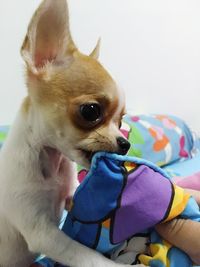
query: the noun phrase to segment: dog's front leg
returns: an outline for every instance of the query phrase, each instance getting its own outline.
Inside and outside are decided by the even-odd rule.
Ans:
[[[42,225],[45,226],[38,229],[38,227],[36,232],[32,231],[26,236],[28,245],[30,250],[35,253],[37,252],[41,252],[56,261],[68,266],[73,267],[111,267],[124,266],[115,263],[107,259],[98,253],[82,245],[71,239],[58,229],[52,224],[50,225]]]

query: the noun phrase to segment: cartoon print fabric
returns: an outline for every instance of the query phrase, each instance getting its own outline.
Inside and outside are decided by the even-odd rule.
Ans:
[[[168,243],[160,238],[153,228],[157,223],[166,222],[178,216],[195,220],[200,221],[200,215],[199,208],[195,201],[180,188],[171,183],[167,174],[161,169],[155,165],[147,161],[132,157],[122,156],[103,152],[95,155],[93,159],[91,170],[86,177],[75,193],[71,209],[63,226],[63,231],[74,239],[111,257],[119,249],[124,246],[124,243],[139,236],[144,237],[145,234],[144,244],[148,243],[144,252],[131,259],[131,262],[124,263],[136,263],[140,262],[153,267],[169,267],[178,266],[187,267],[192,266],[191,260],[185,253],[178,249],[173,247]],[[181,265],[176,265],[178,261],[182,263]],[[121,255],[124,253],[122,249]]]

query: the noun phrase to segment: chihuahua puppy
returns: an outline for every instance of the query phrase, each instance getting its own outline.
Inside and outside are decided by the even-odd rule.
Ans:
[[[130,145],[122,136],[119,130],[120,121],[124,111],[124,97],[109,74],[98,61],[99,43],[90,56],[82,55],[76,47],[72,39],[69,28],[67,4],[65,0],[44,0],[39,7],[31,21],[21,51],[22,56],[26,64],[26,81],[28,89],[28,95],[24,101],[0,154],[0,267],[28,267],[34,260],[38,254],[42,253],[62,264],[74,267],[113,267],[118,265],[99,254],[70,239],[57,227],[59,223],[66,199],[72,195],[77,185],[74,161],[89,168],[92,156],[96,151],[103,150],[125,154],[128,150]]]

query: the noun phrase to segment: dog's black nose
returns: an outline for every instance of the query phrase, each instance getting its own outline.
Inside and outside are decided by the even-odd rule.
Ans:
[[[122,137],[118,137],[117,139],[117,143],[119,147],[119,153],[123,155],[125,155],[128,151],[130,147],[130,143],[126,139]]]

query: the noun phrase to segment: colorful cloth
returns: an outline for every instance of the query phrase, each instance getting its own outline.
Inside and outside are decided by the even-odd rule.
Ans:
[[[72,206],[63,227],[63,231],[72,238],[100,252],[110,256],[114,255],[117,250],[124,246],[124,242],[137,236],[146,237],[144,241],[148,243],[143,253],[131,259],[131,263],[135,263],[139,262],[154,267],[173,267],[177,266],[186,267],[193,266],[190,258],[183,252],[177,248],[173,247],[164,240],[162,240],[156,232],[152,230],[155,225],[159,223],[168,221],[178,216],[184,218],[189,218],[193,220],[200,221],[200,215],[199,208],[194,199],[184,192],[184,190],[174,185],[170,180],[168,175],[161,169],[148,161],[137,158],[117,155],[102,152],[95,155],[92,162],[92,166],[90,171],[83,182],[78,188],[74,196]],[[124,249],[120,252],[123,254]]]

